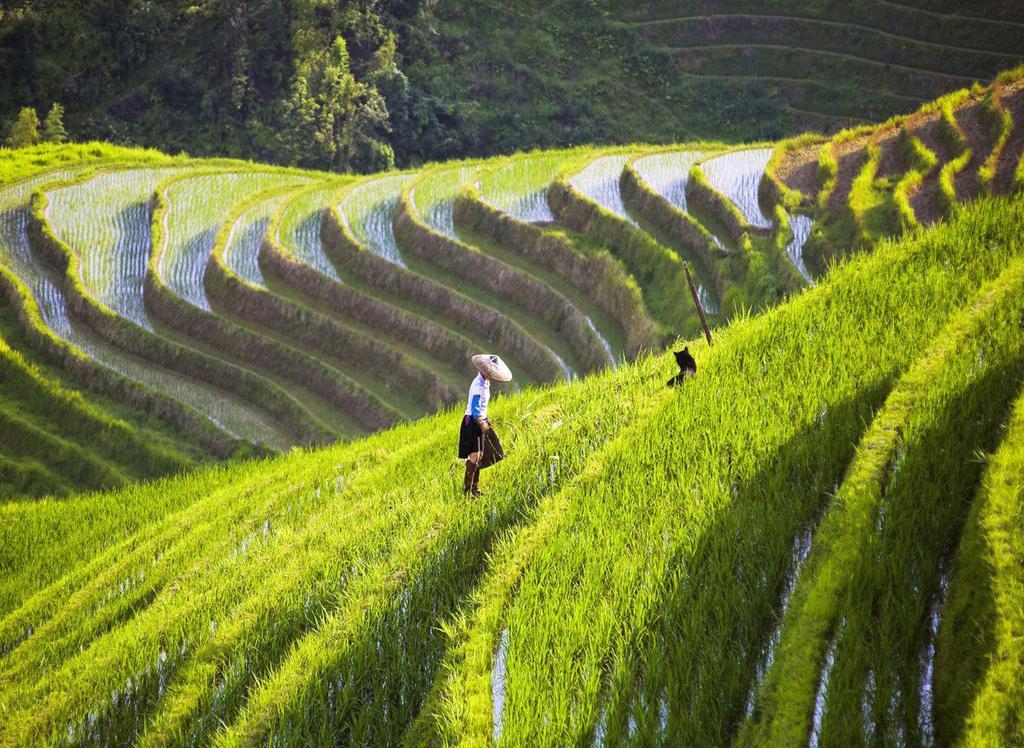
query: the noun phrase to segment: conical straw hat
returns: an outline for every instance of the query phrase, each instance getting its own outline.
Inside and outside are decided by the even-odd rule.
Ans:
[[[480,354],[472,357],[472,362],[480,373],[489,378],[501,382],[506,382],[512,380],[512,373],[508,367],[499,356],[492,354]]]

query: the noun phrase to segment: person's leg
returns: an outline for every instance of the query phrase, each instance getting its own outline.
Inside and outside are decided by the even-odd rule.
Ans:
[[[476,458],[474,462],[475,468],[472,482],[471,491],[474,496],[480,496],[479,481],[481,470],[479,464],[483,457],[483,451],[479,452],[475,453]]]
[[[475,495],[479,493],[478,485],[479,471],[479,462],[482,456],[482,452],[474,452],[469,455],[466,461],[466,470],[464,482],[464,493]]]
[[[478,463],[482,456],[482,452],[475,452],[470,454],[466,460],[466,465],[464,483],[464,493],[468,494],[478,492],[477,485],[479,473]]]

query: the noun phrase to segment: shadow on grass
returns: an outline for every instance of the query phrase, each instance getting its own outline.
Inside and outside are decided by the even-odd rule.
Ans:
[[[690,557],[676,559],[688,572],[667,595],[653,631],[632,641],[622,662],[611,663],[604,715],[595,730],[606,743],[729,744],[747,713],[752,685],[764,669],[765,653],[783,620],[780,602],[790,584],[800,537],[810,531],[834,495],[872,409],[882,403],[883,387],[832,409],[821,423],[800,431],[756,474],[737,491]],[[949,396],[927,432],[917,435],[895,459],[875,537],[866,549],[844,600],[849,613],[829,684],[822,727],[822,743],[851,744],[874,740],[925,743],[934,738],[930,657],[934,654],[933,617],[941,595],[942,571],[958,542],[983,466],[972,454],[995,447],[1000,425],[1022,378],[1020,362],[993,367]],[[971,577],[973,635],[992,641],[975,615],[992,607],[990,582]],[[961,673],[960,677],[975,684],[979,675]],[[835,627],[845,612],[836,610]]]
[[[656,621],[647,633],[633,633],[619,660],[606,663],[607,686],[597,726],[593,728],[603,744],[657,744],[728,745],[745,716],[753,681],[780,616],[778,607],[793,567],[794,539],[806,533],[834,495],[868,421],[888,393],[890,383],[884,382],[832,407],[795,434],[773,454],[765,457],[758,471],[732,485],[733,500],[719,509],[709,528],[701,532],[691,553],[679,552],[666,568],[685,571],[676,586],[666,588]]]

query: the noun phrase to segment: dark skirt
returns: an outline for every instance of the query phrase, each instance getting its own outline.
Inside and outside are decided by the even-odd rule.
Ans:
[[[459,439],[459,445],[458,458],[463,459],[468,458],[470,454],[481,451],[483,451],[483,432],[477,420],[471,416],[464,416],[461,423]]]
[[[459,450],[459,458],[464,459],[473,453],[483,451],[483,456],[479,463],[481,469],[488,467],[504,458],[503,448],[493,426],[485,434],[476,419],[470,416],[464,416],[460,427]]]

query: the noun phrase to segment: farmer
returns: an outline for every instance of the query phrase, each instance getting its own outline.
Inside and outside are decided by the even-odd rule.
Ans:
[[[464,484],[464,493],[479,496],[478,482],[480,470],[503,456],[500,447],[487,416],[491,380],[506,382],[512,380],[512,374],[509,368],[497,355],[483,354],[473,356],[472,361],[479,373],[470,386],[465,415],[461,422],[458,458],[466,460]],[[485,456],[485,445],[490,448],[491,458],[482,464]],[[492,454],[496,445],[498,455]]]

